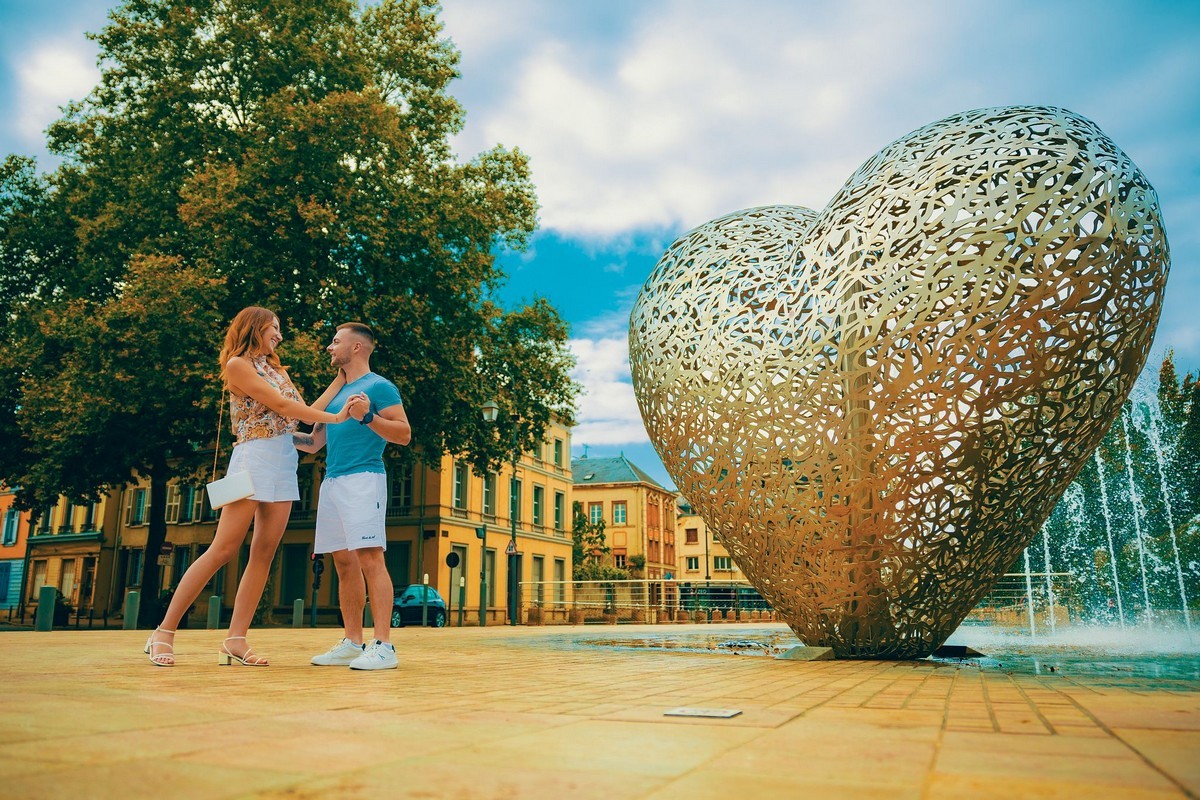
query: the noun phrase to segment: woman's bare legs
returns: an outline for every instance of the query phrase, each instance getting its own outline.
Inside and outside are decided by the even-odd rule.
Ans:
[[[222,509],[212,545],[190,565],[180,580],[167,611],[159,628],[151,637],[151,642],[164,642],[173,644],[174,634],[164,632],[177,630],[183,616],[195,601],[199,594],[220,568],[230,562],[239,549],[260,504],[253,499],[244,499],[227,505]]]
[[[254,516],[254,533],[251,541],[249,558],[238,587],[225,646],[228,652],[236,656],[244,656],[249,647],[245,639],[251,620],[261,598],[271,565],[290,516],[292,501],[259,503]]]

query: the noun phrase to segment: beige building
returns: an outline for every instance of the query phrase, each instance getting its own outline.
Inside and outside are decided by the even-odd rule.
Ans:
[[[650,580],[672,580],[677,569],[676,544],[676,512],[675,493],[666,489],[622,455],[615,458],[581,458],[572,461],[575,500],[580,502],[591,523],[604,521],[607,545],[611,546],[614,566],[621,568],[636,566],[641,557],[645,559],[644,570],[640,577]]]
[[[676,523],[678,547],[677,580],[690,582],[710,580],[719,581],[746,581],[745,576],[733,561],[725,547],[712,535],[701,517],[693,511],[689,502],[681,495],[676,495],[677,512]]]
[[[718,611],[724,612],[726,619],[743,620],[747,612],[762,613],[769,612],[769,606],[733,560],[728,552],[682,495],[676,497],[678,509],[677,524],[679,548],[677,581],[679,601],[684,608],[710,612],[709,618]]]

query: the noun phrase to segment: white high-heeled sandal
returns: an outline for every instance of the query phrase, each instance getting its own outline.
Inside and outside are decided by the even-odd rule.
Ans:
[[[228,666],[234,661],[244,666],[269,666],[268,659],[253,654],[252,648],[248,647],[245,653],[241,657],[229,651],[226,642],[233,640],[246,640],[245,636],[239,636],[235,637],[227,637],[223,640],[221,652],[218,655],[218,665]]]
[[[150,635],[144,648],[144,653],[149,655],[149,659],[152,664],[162,667],[173,667],[175,662],[173,651],[173,643],[154,640],[154,634],[160,632],[174,635],[176,631],[164,629],[160,627],[156,627],[155,631]],[[168,648],[171,652],[154,653],[153,651],[155,646]]]

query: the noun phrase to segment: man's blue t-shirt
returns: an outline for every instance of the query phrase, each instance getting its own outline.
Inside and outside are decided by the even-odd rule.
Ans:
[[[363,472],[386,473],[382,457],[387,441],[365,425],[350,417],[346,422],[326,426],[327,446],[326,469],[325,477],[330,478]],[[395,384],[375,373],[369,372],[360,378],[344,386],[328,405],[327,411],[336,414],[340,412],[351,395],[365,392],[370,400],[370,410],[377,414],[382,410],[402,403],[400,394]]]

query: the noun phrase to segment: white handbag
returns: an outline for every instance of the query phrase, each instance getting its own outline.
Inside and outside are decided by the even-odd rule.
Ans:
[[[211,508],[218,509],[230,503],[253,496],[255,491],[250,473],[246,471],[241,471],[226,476],[218,480],[208,483],[206,487]]]
[[[255,491],[250,473],[243,470],[209,482],[206,486],[210,507],[215,510],[233,502],[253,496]],[[220,447],[220,437],[223,419],[223,411],[225,399],[224,391],[219,406],[219,412],[212,474],[215,479]]]

